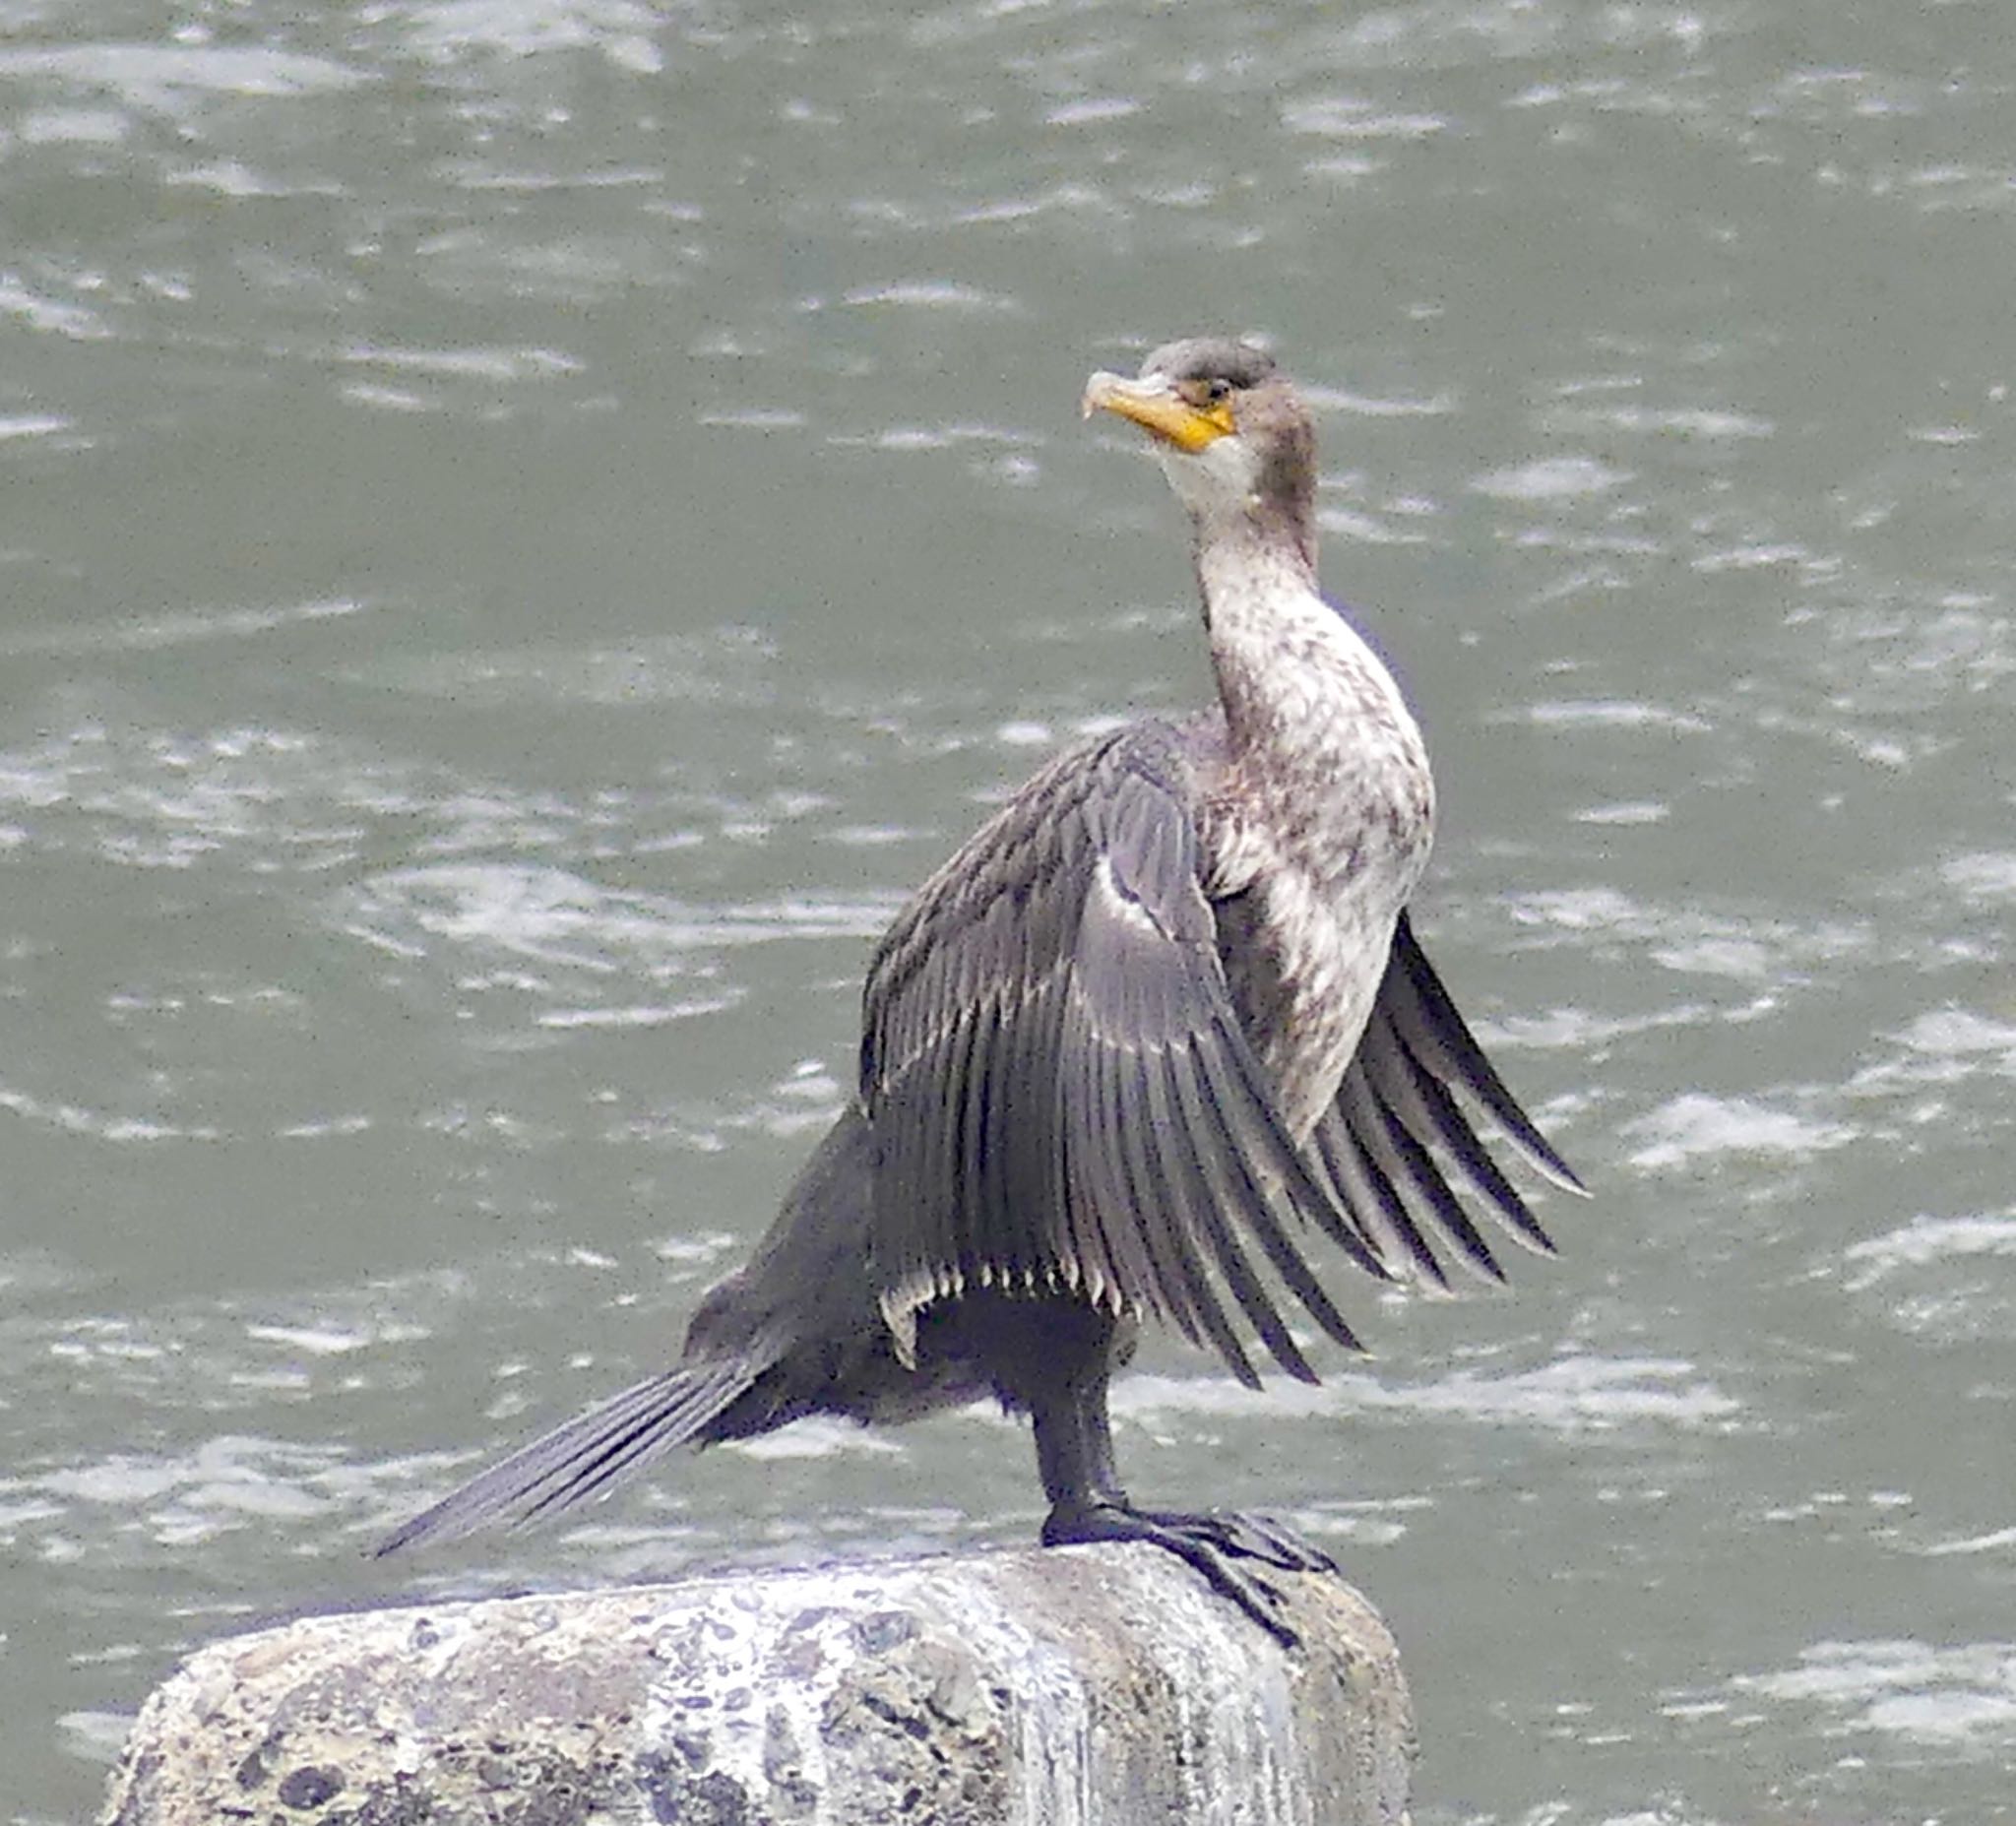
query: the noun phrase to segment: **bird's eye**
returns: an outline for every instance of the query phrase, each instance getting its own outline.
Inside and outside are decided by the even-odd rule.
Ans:
[[[1208,402],[1214,404],[1224,401],[1232,391],[1230,382],[1223,377],[1214,377],[1206,383],[1205,391]]]

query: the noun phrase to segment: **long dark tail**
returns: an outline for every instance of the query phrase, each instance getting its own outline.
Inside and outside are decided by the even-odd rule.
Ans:
[[[829,1345],[880,1338],[881,1322],[867,1276],[867,1228],[872,1199],[872,1142],[859,1109],[849,1109],[815,1150],[748,1265],[710,1291],[693,1317],[681,1362],[576,1417],[495,1464],[386,1538],[373,1551],[379,1557],[422,1542],[452,1540],[497,1520],[527,1526],[597,1495],[673,1447],[760,1433],[832,1404],[822,1380]]]
[[[640,1383],[551,1430],[488,1469],[390,1535],[372,1550],[379,1557],[422,1542],[451,1540],[497,1520],[525,1526],[599,1493],[666,1450],[704,1436],[709,1425],[752,1386],[768,1364],[758,1359],[738,1358],[682,1364]]]

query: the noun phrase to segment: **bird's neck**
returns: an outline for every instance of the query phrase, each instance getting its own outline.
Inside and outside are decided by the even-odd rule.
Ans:
[[[1347,619],[1322,598],[1312,563],[1299,542],[1251,528],[1224,529],[1198,542],[1195,559],[1214,666],[1235,752],[1287,751],[1312,740],[1327,747],[1340,725],[1361,725],[1367,715],[1418,748],[1420,739],[1398,686],[1383,661]]]
[[[1227,724],[1229,762],[1241,795],[1303,868],[1320,879],[1357,872],[1369,863],[1404,898],[1426,857],[1433,817],[1432,786],[1423,739],[1399,686],[1377,654],[1318,591],[1314,570],[1297,541],[1223,529],[1198,543],[1196,561],[1216,676]]]

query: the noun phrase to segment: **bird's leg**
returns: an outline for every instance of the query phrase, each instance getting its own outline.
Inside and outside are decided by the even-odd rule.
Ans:
[[[1106,1402],[1109,1369],[1103,1360],[1088,1372],[1050,1383],[1030,1401],[1040,1473],[1051,1507],[1040,1537],[1045,1545],[1110,1541],[1146,1541],[1170,1551],[1195,1568],[1220,1595],[1231,1602],[1290,1650],[1299,1646],[1299,1635],[1285,1621],[1281,1587],[1253,1569],[1253,1563],[1292,1571],[1334,1571],[1331,1558],[1265,1519],[1228,1514],[1192,1514],[1140,1511],[1126,1497],[1115,1469]]]
[[[1131,1513],[1131,1505],[1118,1480],[1106,1408],[1107,1376],[1102,1373],[1071,1379],[1050,1397],[1031,1406],[1040,1472],[1052,1510],[1043,1532],[1044,1544],[1056,1544],[1051,1531],[1072,1527],[1077,1519],[1108,1509]]]

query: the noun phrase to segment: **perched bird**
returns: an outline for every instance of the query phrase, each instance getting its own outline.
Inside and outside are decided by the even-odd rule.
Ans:
[[[1560,1188],[1583,1187],[1504,1087],[1412,934],[1406,910],[1430,851],[1434,789],[1420,731],[1388,668],[1316,584],[1315,445],[1308,412],[1263,350],[1203,337],[1157,348],[1136,378],[1093,374],[1082,403],[1142,426],[1189,518],[1219,707],[1185,721],[1147,719],[1063,751],[920,887],[877,947],[866,977],[857,1088],[746,1265],[704,1296],[676,1364],[522,1448],[395,1532],[378,1551],[568,1508],[673,1446],[750,1438],[815,1413],[894,1422],[990,1395],[1031,1418],[1048,1511],[1044,1543],[1146,1540],[1178,1554],[1263,1625],[1292,1643],[1268,1569],[1327,1569],[1327,1555],[1256,1516],[1145,1511],[1121,1487],[1109,1431],[1107,1386],[1150,1319],[1214,1352],[1242,1383],[1259,1386],[1247,1328],[1291,1376],[1317,1380],[1284,1314],[1285,1291],[1331,1339],[1357,1346],[1305,1252],[1314,1230],[1374,1279],[1447,1283],[1436,1245],[1502,1279],[1493,1251],[1450,1181],[1521,1242],[1550,1252],[1549,1239],[1480,1139],[1461,1098],[1493,1121],[1512,1152]]]

